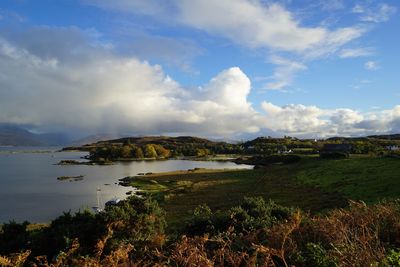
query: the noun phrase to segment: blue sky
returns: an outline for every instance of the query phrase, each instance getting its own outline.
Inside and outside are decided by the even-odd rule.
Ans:
[[[352,1],[336,0],[315,1],[229,0],[146,0],[58,0],[3,0],[0,4],[0,81],[0,122],[26,125],[40,131],[67,131],[88,134],[103,132],[138,134],[195,134],[204,136],[235,137],[270,134],[278,136],[285,134],[306,137],[349,136],[380,133],[400,132],[400,89],[399,68],[400,63],[399,2],[394,0],[381,1],[375,0]]]

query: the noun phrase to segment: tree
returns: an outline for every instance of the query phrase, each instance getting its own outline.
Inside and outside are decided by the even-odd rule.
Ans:
[[[147,144],[145,147],[145,157],[148,158],[157,158],[157,153],[154,147],[155,146],[151,144]]]
[[[123,146],[122,147],[120,152],[120,156],[123,158],[130,158],[132,155],[132,149],[130,145],[125,145]]]
[[[171,152],[163,147],[164,146],[158,145],[153,145],[154,149],[155,147],[156,152],[159,157],[168,158],[171,154]]]
[[[134,147],[133,152],[133,157],[137,159],[141,159],[145,157],[144,156],[143,151],[141,147]]]

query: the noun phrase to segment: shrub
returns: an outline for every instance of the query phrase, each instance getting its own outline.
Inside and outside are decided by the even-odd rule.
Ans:
[[[320,155],[321,158],[328,159],[342,159],[349,158],[349,154],[340,152],[321,152]]]
[[[246,197],[241,205],[236,207],[231,208],[228,212],[213,214],[209,207],[205,205],[197,206],[192,217],[187,224],[185,233],[191,236],[209,234],[214,234],[223,232],[232,229],[237,233],[247,233],[258,229],[269,228],[276,223],[287,220],[291,217],[293,210],[276,204],[272,201],[267,202],[261,197]]]
[[[5,254],[14,253],[18,252],[22,249],[26,249],[27,247],[28,234],[27,229],[29,222],[17,223],[15,221],[11,221],[11,222],[4,224],[1,229],[0,234],[0,254],[4,255]]]
[[[197,236],[213,232],[215,228],[213,224],[214,224],[213,219],[213,214],[210,208],[205,204],[203,204],[195,208],[192,218],[190,218],[186,225],[186,229],[185,231],[188,235],[193,236]]]
[[[338,265],[328,254],[328,252],[319,244],[312,243],[308,243],[305,250],[303,254],[304,256],[304,264],[307,266],[330,267],[337,267]]]
[[[400,251],[398,251],[391,249],[384,259],[379,265],[379,266],[383,266],[400,267]]]

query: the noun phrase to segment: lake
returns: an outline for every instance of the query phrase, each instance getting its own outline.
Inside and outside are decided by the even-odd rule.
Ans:
[[[75,211],[89,209],[97,204],[96,191],[97,187],[101,189],[101,198],[102,203],[115,197],[126,198],[126,192],[133,189],[118,185],[118,179],[128,176],[136,175],[142,172],[160,172],[198,168],[222,169],[243,168],[252,168],[248,165],[240,165],[230,162],[202,161],[176,160],[123,162],[112,165],[101,166],[97,165],[54,165],[61,160],[81,160],[81,157],[88,154],[84,152],[55,152],[61,148],[51,147],[47,148],[27,147],[0,147],[0,224],[12,220],[19,222],[26,220],[33,222],[48,222],[60,215],[65,211]],[[65,176],[78,176],[85,175],[82,181],[59,181],[56,177]]]

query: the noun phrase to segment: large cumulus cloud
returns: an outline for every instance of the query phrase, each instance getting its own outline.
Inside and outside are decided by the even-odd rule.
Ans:
[[[235,67],[222,71],[207,84],[194,90],[187,90],[163,72],[162,66],[148,64],[133,57],[122,57],[95,42],[81,38],[82,33],[73,28],[57,29],[64,34],[66,39],[77,40],[66,49],[59,47],[45,52],[43,48],[57,46],[58,41],[47,37],[53,33],[53,28],[34,29],[39,39],[43,36],[39,47],[23,41],[27,37],[22,34],[16,43],[12,38],[0,38],[0,122],[30,124],[42,127],[70,128],[100,132],[110,131],[140,133],[191,133],[198,132],[202,134],[217,135],[230,134],[240,131],[258,131],[258,115],[246,100],[251,88],[249,79],[239,68]]]

